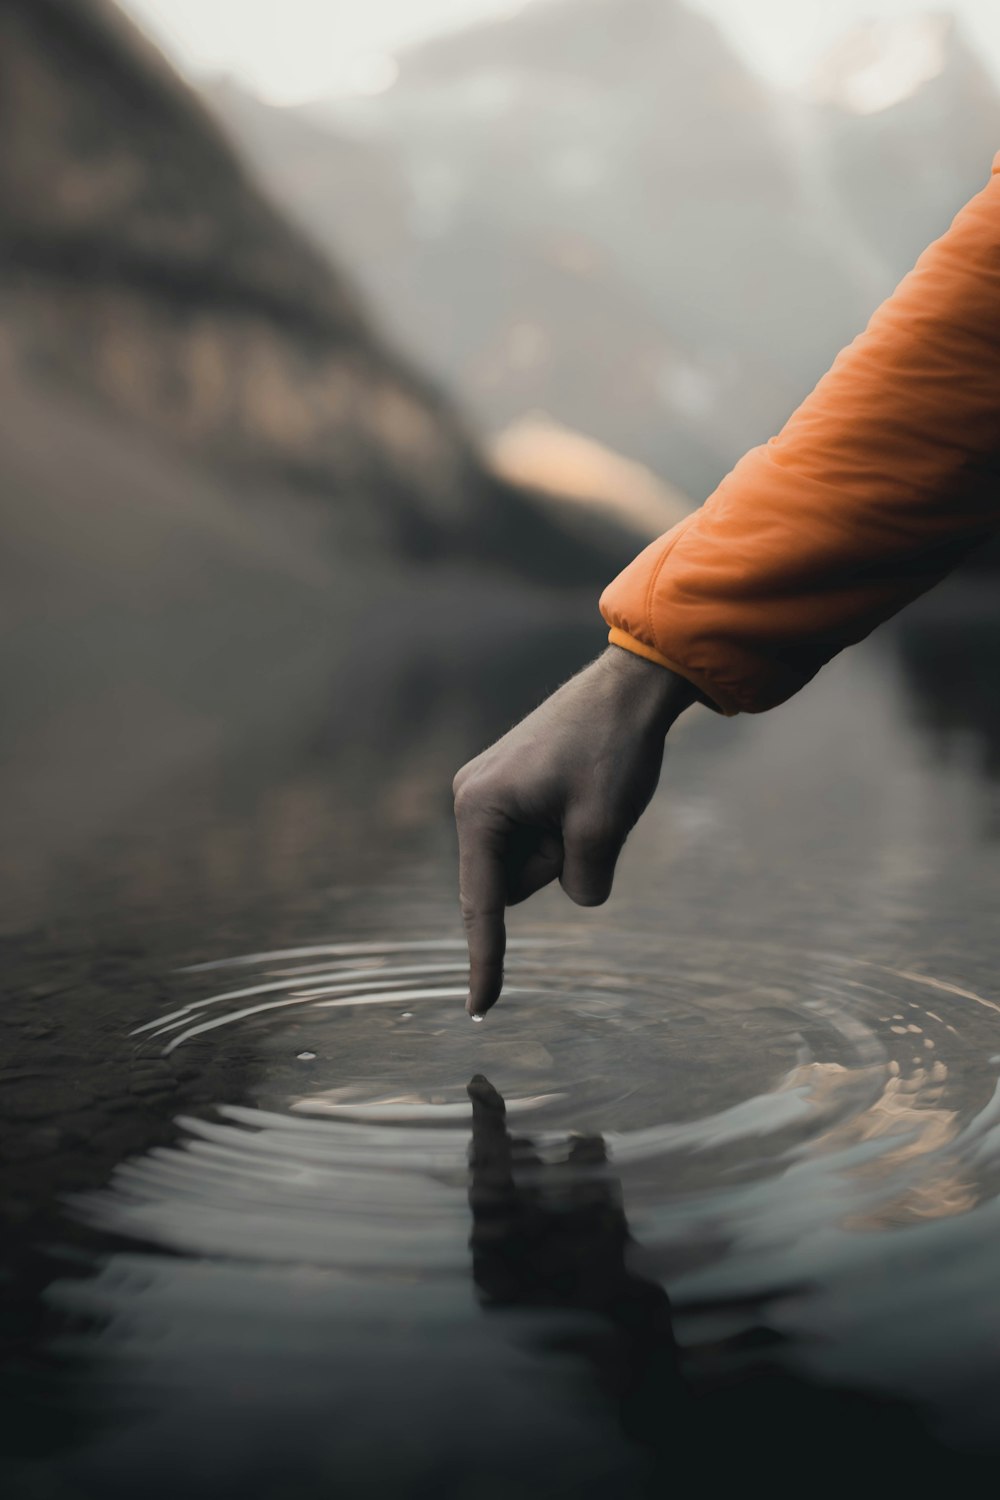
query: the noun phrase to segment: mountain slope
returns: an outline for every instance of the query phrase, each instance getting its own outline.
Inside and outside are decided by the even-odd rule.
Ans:
[[[200,103],[131,24],[105,0],[0,0],[0,344],[7,367],[74,388],[175,446],[212,461],[256,486],[296,484],[323,499],[335,513],[344,542],[432,555],[455,552],[550,577],[603,579],[610,564],[580,542],[568,539],[529,500],[489,475],[447,401],[387,348],[362,309],[354,288],[262,195]]]
[[[409,265],[381,278],[380,293],[411,345],[419,340],[447,381],[461,385],[480,420],[495,429],[535,406],[648,466],[696,497],[711,488],[748,445],[774,430],[870,312],[868,284],[855,265],[835,217],[821,225],[779,100],[753,75],[711,22],[678,0],[538,0],[499,18],[401,51],[394,85],[374,98],[311,110],[309,118],[360,132],[397,153],[414,196]],[[543,330],[554,352],[551,366],[528,369],[503,348],[513,320],[503,302],[508,291],[541,287],[559,277],[562,285]],[[631,401],[622,405],[616,345],[602,384],[603,324],[619,330],[635,375]],[[576,332],[589,329],[592,388],[576,396],[560,359],[579,370]],[[453,318],[428,327],[427,300],[439,311],[447,281]],[[471,351],[451,329],[483,329]],[[511,261],[510,276],[497,274],[497,260]]]
[[[536,410],[644,464],[695,497],[705,494],[748,446],[772,434],[964,200],[982,183],[1000,139],[1000,99],[959,27],[945,17],[913,17],[860,29],[823,63],[812,99],[782,95],[757,79],[711,23],[679,0],[535,0],[528,6],[399,51],[394,83],[376,96],[281,111],[214,86],[207,95],[275,192],[321,242],[341,251],[385,311],[388,323],[494,434]],[[879,74],[892,74],[900,95],[871,92]],[[353,162],[342,176],[323,169],[325,128],[329,163]],[[384,228],[374,233],[371,204],[378,203]]]

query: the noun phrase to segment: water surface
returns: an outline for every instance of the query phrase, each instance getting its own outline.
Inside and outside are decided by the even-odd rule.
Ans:
[[[297,1497],[324,1487],[352,1495],[659,1494],[695,1469],[702,1482],[879,1475],[958,1483],[995,1459],[1000,1388],[1000,987],[997,980],[997,624],[973,599],[947,594],[836,664],[784,711],[734,723],[692,713],[672,738],[662,790],[628,847],[612,903],[581,913],[552,891],[513,914],[507,994],[482,1027],[466,1018],[447,788],[452,770],[600,644],[591,626],[413,647],[411,658],[349,679],[333,667],[261,732],[226,744],[66,854],[39,898],[12,890],[2,1095],[5,1200],[5,1462],[18,1494]]]

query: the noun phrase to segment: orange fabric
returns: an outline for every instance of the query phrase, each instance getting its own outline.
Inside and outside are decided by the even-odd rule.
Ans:
[[[828,660],[939,580],[967,549],[1000,524],[1000,151],[987,184],[957,215],[946,233],[931,245],[775,437],[745,455],[700,508],[643,551],[604,591],[600,607],[615,642],[684,674],[723,713],[764,711],[793,695]]]

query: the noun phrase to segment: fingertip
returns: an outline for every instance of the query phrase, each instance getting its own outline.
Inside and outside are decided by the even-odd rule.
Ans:
[[[466,1002],[466,1011],[474,1020],[481,1020],[492,1008],[500,997],[504,982],[504,968],[502,962],[485,962],[477,958],[472,961],[470,969],[468,998]]]
[[[560,882],[564,892],[574,904],[584,908],[601,906],[607,903],[612,893],[611,883],[604,884],[579,882],[572,879],[563,878]]]

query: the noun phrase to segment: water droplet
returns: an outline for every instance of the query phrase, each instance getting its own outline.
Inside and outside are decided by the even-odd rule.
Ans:
[[[410,1012],[404,1012],[400,1014],[400,1019],[412,1019],[414,1013]]]
[[[298,1060],[313,1060],[316,1058],[316,1054],[311,1051],[303,1051],[297,1055]]]
[[[472,1019],[476,1023],[481,1023],[484,1019],[484,1015],[473,1015]]]

